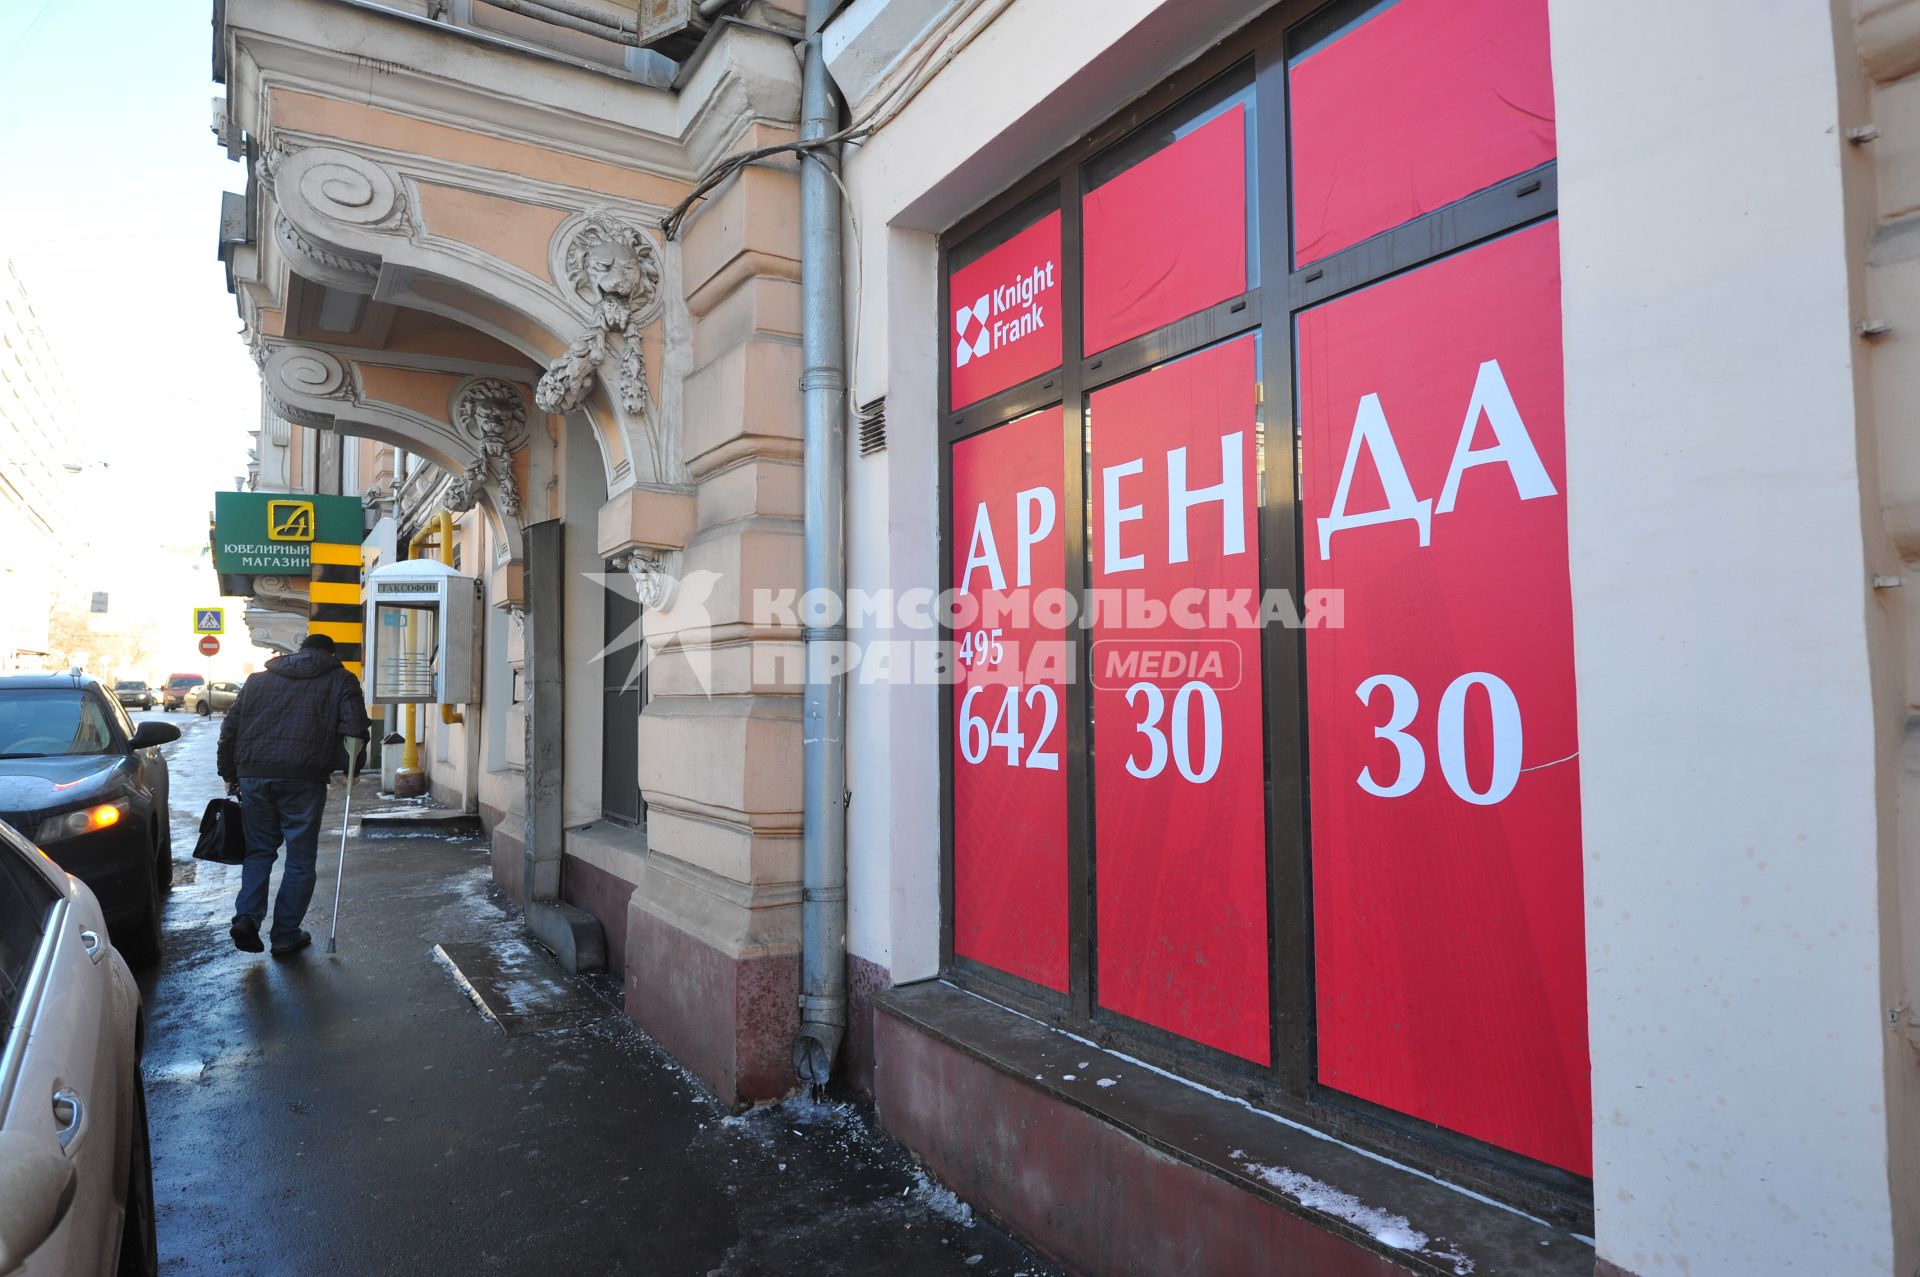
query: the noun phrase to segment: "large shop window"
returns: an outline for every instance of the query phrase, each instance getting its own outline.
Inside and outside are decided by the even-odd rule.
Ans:
[[[1123,601],[1091,627],[1097,966],[1098,1005],[1256,1063],[1270,1063],[1261,653],[1254,625],[1190,627],[1175,609],[1181,597],[1254,596],[1259,588],[1256,521],[1261,447],[1258,419],[1257,336],[1249,334],[1094,390],[1088,397],[1091,592]]]
[[[1243,87],[1161,129],[1147,131],[1088,167],[1082,210],[1084,245],[1084,351],[1096,353],[1240,294],[1249,287],[1250,265],[1257,261],[1249,242],[1249,198],[1252,131],[1248,111],[1252,91]]]
[[[1555,137],[1546,4],[1538,0],[1389,0],[1296,55],[1290,67],[1295,262],[1303,266],[1554,158]]]
[[[1033,618],[1033,604],[1043,593],[1065,589],[1063,466],[1059,409],[1036,412],[957,442],[950,455],[953,508],[972,513],[966,535],[952,542],[954,588],[983,600],[982,617],[959,639],[965,655],[952,690],[954,719],[964,727],[958,750],[964,765],[952,776],[953,838],[971,851],[954,863],[952,952],[1057,992],[1068,990],[1067,915],[1067,791],[1060,737],[1069,660],[1064,642]]]
[[[1591,1120],[1587,1054],[1578,753],[1568,578],[1553,113],[1545,0],[1395,0],[1279,6],[1197,68],[1017,187],[946,237],[947,413],[943,422],[943,587],[954,591],[955,682],[944,702],[945,963],[964,986],[1280,1112],[1565,1221],[1590,1220]]]

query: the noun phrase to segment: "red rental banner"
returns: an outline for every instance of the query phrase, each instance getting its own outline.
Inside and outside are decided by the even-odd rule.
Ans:
[[[950,276],[949,291],[952,320],[949,342],[951,409],[956,411],[1060,365],[1062,357],[1061,272],[1061,216],[1057,209]]]
[[[1299,59],[1288,72],[1297,267],[1314,261],[1555,158],[1556,136],[1546,0],[1403,0]]]
[[[1586,1008],[1578,749],[1569,580],[1557,225],[1549,221],[1305,311],[1297,321],[1305,588],[1344,590],[1345,628],[1308,630],[1307,684],[1318,1065],[1322,1084],[1585,1176],[1591,1173],[1591,1113]]]
[[[1247,287],[1246,105],[1234,102],[1227,110],[1088,193],[1083,200],[1085,352],[1092,354],[1243,293]]]
[[[958,676],[953,686],[953,908],[955,953],[1054,991],[1068,990],[1066,710],[1065,688],[1071,649],[1057,623],[1031,607],[1036,595],[1065,589],[1063,412],[1055,406],[957,441],[951,448],[952,586],[966,600],[955,607],[968,623],[954,632]]]
[[[1095,594],[1138,592],[1140,616],[1098,616],[1092,633],[1097,985],[1100,1006],[1263,1065],[1271,1059],[1262,679],[1258,625],[1212,614],[1208,601],[1239,593],[1257,606],[1260,588],[1257,530],[1259,455],[1257,338],[1249,334],[1094,392],[1091,396],[1091,580]]]

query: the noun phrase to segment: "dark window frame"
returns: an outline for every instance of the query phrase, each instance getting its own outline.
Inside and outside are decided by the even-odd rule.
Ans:
[[[940,240],[939,314],[949,315],[951,273],[1057,207],[1062,213],[1063,365],[951,412],[950,354],[943,336],[939,367],[939,584],[953,588],[951,451],[957,441],[1041,410],[1061,410],[1063,511],[1067,588],[1083,598],[1088,585],[1086,403],[1094,390],[1250,331],[1259,334],[1266,453],[1258,520],[1262,585],[1301,595],[1297,403],[1293,384],[1296,318],[1310,307],[1557,216],[1557,158],[1305,266],[1293,269],[1287,70],[1303,50],[1388,7],[1376,0],[1284,0],[950,229]],[[1591,1180],[1320,1085],[1316,1075],[1311,878],[1306,770],[1305,643],[1301,631],[1271,626],[1264,631],[1272,1067],[1265,1068],[1098,1007],[1094,997],[1095,962],[1089,633],[1075,628],[1076,673],[1063,705],[1068,775],[1068,994],[1063,995],[955,954],[953,945],[954,707],[946,688],[940,698],[941,972],[962,987],[1317,1129],[1585,1233],[1593,1226]],[[1249,221],[1254,240],[1249,291],[1101,352],[1083,354],[1081,203],[1094,167],[1237,77],[1251,83]]]
[[[607,582],[603,603],[602,716],[602,817],[625,828],[645,828],[646,805],[638,777],[639,753],[638,739],[639,719],[645,704],[645,671],[641,668],[630,688],[626,683],[638,654],[629,646],[614,647],[631,626],[639,624],[643,611],[635,585],[622,561],[608,560],[603,564]],[[620,805],[618,799],[631,798],[631,807]],[[613,791],[616,784],[620,787],[616,801]]]
[[[34,989],[35,980],[56,941],[56,917],[66,902],[58,891],[21,858],[26,854],[12,837],[0,842],[0,926],[9,934],[0,938],[0,1062],[9,1054],[14,1030],[29,1027],[24,1023],[17,1025]]]
[[[106,704],[110,727],[119,738],[123,748],[129,746],[133,735],[137,729],[123,705],[119,701],[117,696],[106,692],[105,688],[100,688],[100,699]]]

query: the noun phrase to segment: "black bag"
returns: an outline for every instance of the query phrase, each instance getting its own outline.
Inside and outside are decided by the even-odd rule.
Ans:
[[[200,833],[193,854],[193,858],[231,865],[240,865],[246,858],[247,850],[240,803],[228,798],[215,798],[208,803],[201,822]]]

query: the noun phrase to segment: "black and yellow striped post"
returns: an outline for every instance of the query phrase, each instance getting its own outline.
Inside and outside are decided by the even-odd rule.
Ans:
[[[344,665],[358,678],[362,675],[364,620],[362,601],[361,549],[360,545],[316,542],[311,545],[310,633],[326,635],[334,640],[337,654]]]

